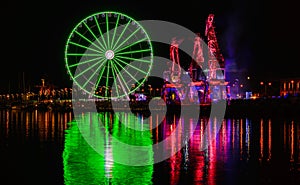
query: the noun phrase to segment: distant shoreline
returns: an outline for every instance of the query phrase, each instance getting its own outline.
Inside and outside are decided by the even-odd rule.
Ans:
[[[243,117],[248,116],[279,117],[300,116],[300,97],[290,97],[288,98],[277,98],[255,99],[238,99],[226,100],[226,102],[219,102],[224,105],[226,103],[225,117]],[[76,109],[78,107],[84,111],[91,111],[104,112],[121,111],[142,112],[149,111],[149,107],[148,102],[140,102],[130,103],[127,101],[119,102],[115,102],[113,106],[110,101],[90,101],[88,102],[77,102]],[[5,104],[1,103],[0,109],[5,110],[19,110],[30,111],[34,110],[49,111],[53,111],[64,112],[73,111],[73,105],[71,100],[65,100],[63,101],[32,102],[26,104],[26,103]],[[165,106],[153,104],[151,107],[153,111],[159,111],[166,110],[171,113],[180,111],[182,106],[190,106],[186,104],[171,105]],[[209,116],[210,114],[212,104],[201,104],[200,107],[200,115]],[[190,107],[194,107],[194,105]]]

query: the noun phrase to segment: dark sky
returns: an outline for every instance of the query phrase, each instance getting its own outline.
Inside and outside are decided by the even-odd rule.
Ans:
[[[277,15],[274,9],[271,15],[264,12],[264,5],[258,0],[247,1],[235,0],[228,1],[224,0],[210,0],[192,1],[188,0],[180,1],[159,1],[111,0],[107,1],[101,0],[76,0],[52,1],[23,1],[5,1],[1,6],[1,44],[2,46],[0,91],[2,92],[10,86],[13,89],[17,89],[20,85],[19,81],[24,73],[26,84],[35,85],[40,83],[40,78],[46,76],[55,85],[59,87],[70,86],[71,88],[72,82],[66,72],[64,57],[64,49],[67,37],[75,25],[87,16],[97,12],[110,10],[119,11],[128,15],[137,20],[146,20],[148,19],[170,21],[181,25],[195,32],[204,32],[205,21],[209,13],[214,13],[219,44],[222,52],[226,60],[234,61],[236,64],[236,69],[240,69],[259,78],[263,76],[274,77],[286,76],[290,74],[294,76],[297,72],[294,67],[288,68],[289,65],[273,66],[273,61],[269,58],[266,47],[270,49],[264,38],[269,30],[264,28],[267,24],[274,26],[278,23],[271,19],[269,23],[266,23],[266,19]],[[271,35],[281,32],[272,30]],[[275,70],[282,70],[286,72],[279,72]],[[285,35],[282,38],[289,36]]]

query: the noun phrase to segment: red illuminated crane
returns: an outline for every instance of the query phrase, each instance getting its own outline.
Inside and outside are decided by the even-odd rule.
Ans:
[[[181,73],[181,69],[180,65],[179,58],[178,48],[181,43],[182,43],[183,39],[179,40],[178,40],[174,37],[171,42],[170,49],[170,59],[172,62],[171,73],[170,75],[172,84],[173,83],[179,83],[180,81]]]
[[[215,31],[214,20],[214,14],[209,14],[206,24],[205,36],[207,36],[208,48],[208,65],[209,73],[208,75],[209,79],[217,79],[217,70],[222,70],[224,73],[225,65],[224,58],[220,51],[220,49],[218,45],[217,39]]]
[[[197,33],[197,35],[194,39],[194,47],[193,52],[192,61],[189,67],[189,73],[193,82],[199,81],[200,80],[199,78],[201,74],[200,74],[203,68],[204,61],[203,52],[203,47],[201,41],[200,33]]]

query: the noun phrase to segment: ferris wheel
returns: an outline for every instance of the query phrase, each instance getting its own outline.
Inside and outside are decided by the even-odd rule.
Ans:
[[[111,11],[106,11],[93,14],[85,18],[77,24],[71,32],[68,38],[65,49],[65,62],[68,73],[75,84],[86,93],[99,98],[117,98],[127,96],[139,88],[144,82],[149,75],[153,61],[153,49],[149,36],[143,27],[136,21],[132,18],[124,14]],[[115,87],[113,93],[112,92],[112,87]]]

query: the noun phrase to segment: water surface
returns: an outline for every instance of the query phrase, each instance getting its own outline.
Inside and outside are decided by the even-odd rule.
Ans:
[[[227,118],[223,120],[217,120],[212,118],[202,117],[195,119],[173,115],[166,117],[160,112],[154,112],[148,117],[121,112],[115,114],[109,113],[87,113],[83,115],[82,120],[74,120],[71,113],[43,112],[36,111],[30,112],[22,111],[0,110],[0,139],[1,184],[151,184],[155,185],[166,184],[272,184],[280,183],[285,184],[300,184],[300,123],[298,118],[277,118],[268,117],[260,118]],[[156,164],[143,166],[129,166],[117,162],[139,157],[122,150],[113,140],[114,138],[125,143],[132,145],[149,147],[145,155],[140,156],[142,160],[155,161],[155,149],[150,146],[166,140],[172,133],[176,135],[163,144],[166,152],[171,157]],[[210,134],[214,139],[207,145],[204,133]],[[85,138],[88,134],[97,140],[92,142]],[[186,131],[190,131],[192,135],[191,139],[186,139],[188,135]],[[182,140],[187,145],[181,145]]]

